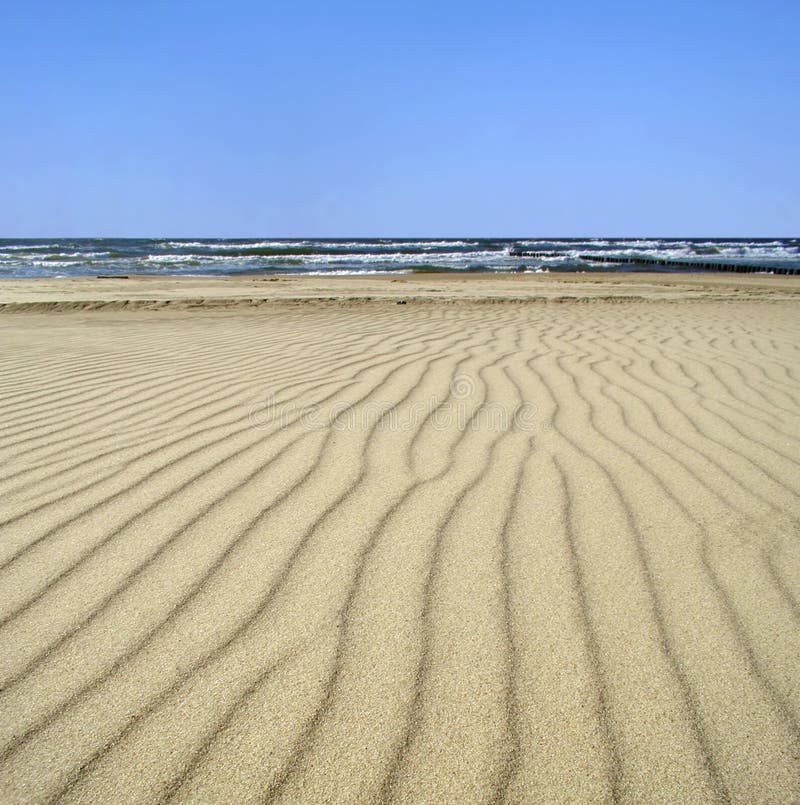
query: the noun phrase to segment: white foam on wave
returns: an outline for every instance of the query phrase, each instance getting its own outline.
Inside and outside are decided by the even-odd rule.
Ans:
[[[324,254],[302,255],[303,261],[309,264],[328,263],[361,263],[382,262],[423,264],[482,262],[496,261],[507,258],[506,252],[486,251],[469,252],[410,253],[404,252],[389,252],[378,254]]]
[[[30,251],[45,250],[53,248],[56,244],[50,243],[44,244],[18,244],[2,245],[2,251]]]
[[[144,261],[150,263],[165,264],[191,262],[196,262],[201,259],[204,260],[208,260],[213,259],[209,256],[203,256],[190,254],[188,255],[147,255]]]
[[[50,268],[79,266],[86,265],[86,261],[80,260],[33,260],[28,262],[30,265]]]
[[[319,270],[297,271],[291,273],[300,274],[304,276],[352,276],[375,275],[386,275],[407,274],[412,273],[413,269],[339,269],[330,271]]]
[[[77,251],[60,254],[58,256],[71,257],[93,258],[100,257],[108,256],[112,253],[108,251],[92,252],[88,252]]]
[[[357,249],[381,251],[385,249],[396,249],[402,247],[420,249],[433,249],[447,247],[464,247],[475,244],[479,241],[445,240],[422,241],[418,240],[387,240],[362,241],[356,240],[337,241],[331,240],[274,240],[252,241],[221,241],[173,240],[160,243],[162,247],[179,249],[188,248],[222,250],[279,249]]]
[[[159,245],[171,248],[190,248],[224,250],[236,250],[243,251],[249,249],[258,249],[273,248],[277,249],[286,248],[304,248],[310,245],[307,241],[265,241],[253,242],[231,241],[218,242],[188,241],[170,241]]]

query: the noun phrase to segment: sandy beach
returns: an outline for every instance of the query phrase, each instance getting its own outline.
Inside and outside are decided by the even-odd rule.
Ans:
[[[431,276],[392,277],[88,278],[0,280],[0,802],[150,803],[798,802],[800,786],[800,277],[633,274]]]

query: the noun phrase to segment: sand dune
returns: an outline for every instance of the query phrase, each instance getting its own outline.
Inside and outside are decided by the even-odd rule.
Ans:
[[[4,802],[653,802],[791,802],[800,799],[800,335],[793,285],[773,297],[761,284],[698,286],[693,302],[674,302],[675,285],[644,298],[587,304],[298,304],[276,300],[268,309],[38,312],[0,316],[0,714],[0,799]],[[551,283],[535,293],[564,293]]]

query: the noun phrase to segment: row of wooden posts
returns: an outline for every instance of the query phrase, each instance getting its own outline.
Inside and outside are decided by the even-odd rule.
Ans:
[[[800,268],[717,262],[709,261],[677,260],[661,258],[634,257],[625,257],[605,255],[580,254],[579,259],[588,262],[657,266],[742,273],[768,273],[784,275],[800,275]],[[540,258],[563,256],[563,252],[547,251],[513,251],[512,256]]]

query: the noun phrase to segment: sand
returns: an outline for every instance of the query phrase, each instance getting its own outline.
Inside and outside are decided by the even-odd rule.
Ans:
[[[0,281],[0,800],[4,803],[287,802],[793,802],[800,798],[800,280],[790,278],[643,274],[497,277],[145,279]]]

